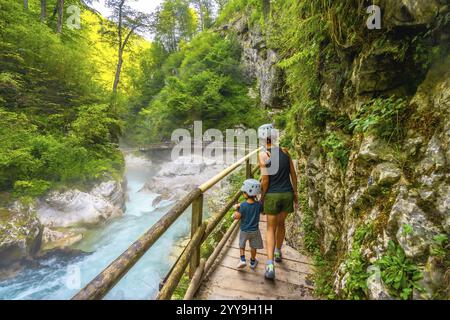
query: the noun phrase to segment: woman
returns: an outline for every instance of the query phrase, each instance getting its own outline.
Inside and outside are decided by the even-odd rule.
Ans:
[[[294,211],[294,206],[297,207],[298,200],[297,189],[297,178],[294,166],[291,158],[287,150],[274,145],[276,134],[274,127],[270,124],[262,125],[258,130],[258,135],[264,150],[259,153],[259,162],[262,178],[261,183],[262,193],[261,197],[264,212],[267,216],[267,231],[266,235],[267,249],[267,261],[265,275],[266,279],[275,279],[275,273],[274,260],[281,263],[282,259],[281,250],[285,235],[285,221],[288,214]]]

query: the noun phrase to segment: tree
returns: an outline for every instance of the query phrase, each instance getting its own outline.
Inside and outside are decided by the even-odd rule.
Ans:
[[[40,1],[41,7],[41,11],[40,18],[42,22],[45,22],[46,18],[46,7],[47,5],[46,0],[42,0]]]
[[[29,5],[28,1],[29,2],[28,0],[24,0],[24,7],[27,11],[28,9]]]
[[[264,17],[264,19],[267,19],[268,15],[269,15],[271,6],[270,1],[271,0],[261,0],[262,4],[262,8]]]
[[[212,17],[213,5],[211,1],[212,0],[191,0],[191,2],[198,14],[200,19],[200,29],[201,31],[205,30],[211,26],[212,22]]]
[[[218,8],[218,10],[219,12],[223,10],[225,6],[228,2],[228,0],[214,0],[214,1],[216,4]]]
[[[112,21],[115,22],[116,31],[114,36],[117,47],[117,62],[115,76],[113,86],[113,94],[116,95],[120,79],[123,63],[123,55],[131,36],[136,32],[143,29],[149,25],[149,15],[143,13],[135,10],[128,6],[125,0],[107,0],[105,5],[113,10]]]
[[[162,5],[157,8],[153,18],[153,26],[152,30],[155,34],[155,40],[163,45],[168,52],[174,52],[178,50],[180,41],[190,41],[195,34],[197,29],[197,23],[195,13],[190,7],[188,0],[165,0]]]
[[[57,0],[57,11],[58,15],[57,20],[57,33],[62,33],[63,21],[64,4],[64,0]]]

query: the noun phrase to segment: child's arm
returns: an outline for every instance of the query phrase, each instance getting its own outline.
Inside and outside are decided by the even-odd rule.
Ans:
[[[232,215],[233,219],[238,220],[240,220],[242,216],[240,212],[239,213],[240,209],[240,203],[238,203],[234,205],[234,210],[235,210],[233,214]]]

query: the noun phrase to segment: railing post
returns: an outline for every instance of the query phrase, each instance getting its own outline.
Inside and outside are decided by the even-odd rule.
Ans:
[[[246,165],[246,179],[250,179],[253,178],[252,167],[250,162],[250,158],[248,158],[245,163]],[[245,149],[245,155],[247,156],[249,154],[249,150],[246,144]]]
[[[251,167],[250,161],[248,158],[246,161],[246,179],[250,179],[253,178],[252,169],[252,165]]]
[[[192,206],[191,232],[191,240],[194,235],[199,227],[202,225],[203,207],[203,192],[193,201]],[[200,263],[200,245],[196,249],[192,255],[190,261],[189,276],[191,280],[194,275],[196,270]]]

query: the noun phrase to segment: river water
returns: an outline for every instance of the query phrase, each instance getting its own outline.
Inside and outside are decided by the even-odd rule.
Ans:
[[[37,266],[28,267],[21,271],[13,278],[0,282],[0,299],[70,299],[79,289],[85,285],[116,258],[168,211],[173,203],[166,200],[160,203],[156,208],[152,207],[152,202],[158,195],[150,191],[140,192],[145,182],[157,174],[163,165],[162,158],[126,155],[126,175],[128,186],[128,198],[124,215],[104,225],[89,231],[76,247],[91,254],[70,257],[57,255],[41,260]],[[181,250],[179,245],[181,240],[189,234],[190,228],[190,207],[109,293],[104,299],[152,299],[157,295],[159,284],[172,266]]]

